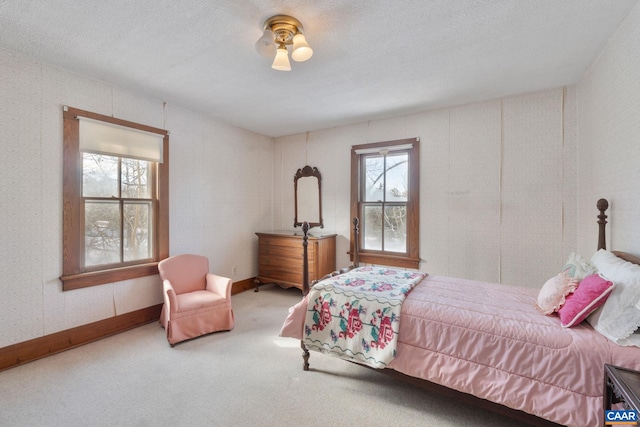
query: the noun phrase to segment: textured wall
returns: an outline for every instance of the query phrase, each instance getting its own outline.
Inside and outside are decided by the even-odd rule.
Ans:
[[[276,139],[274,146],[274,222],[278,228],[292,228],[293,206],[293,173],[306,164],[318,167],[323,175],[323,206],[326,232],[338,232],[338,266],[348,265],[349,207],[350,146],[358,144],[414,137],[421,138],[421,268],[431,273],[538,287],[558,271],[569,252],[576,249],[575,203],[576,193],[575,89],[561,88],[391,119],[368,122]]]
[[[608,248],[640,254],[640,129],[640,4],[638,4],[625,19],[591,66],[577,87],[578,111],[578,138],[579,142],[578,159],[578,249],[582,253],[591,255],[596,250],[597,231],[591,226],[596,219],[595,201],[600,198],[608,198],[609,204]]]
[[[155,276],[64,292],[58,279],[61,273],[62,257],[62,106],[66,105],[170,130],[170,253],[194,252],[209,256],[213,270],[231,277],[233,266],[237,266],[236,281],[257,275],[254,230],[271,227],[272,139],[213,121],[193,112],[172,106],[164,107],[162,101],[140,96],[130,91],[65,71],[23,56],[0,49],[0,146],[4,159],[0,174],[0,296],[0,348],[9,345],[160,303],[162,299],[159,277]]]

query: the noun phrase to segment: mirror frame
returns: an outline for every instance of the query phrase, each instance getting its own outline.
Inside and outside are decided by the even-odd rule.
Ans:
[[[299,168],[294,176],[294,200],[295,208],[294,227],[302,226],[304,222],[300,222],[298,218],[298,179],[305,177],[314,177],[317,179],[318,187],[318,218],[319,222],[308,222],[310,228],[319,226],[320,228],[324,228],[322,213],[322,204],[321,181],[321,174],[318,169],[307,165],[300,169]]]

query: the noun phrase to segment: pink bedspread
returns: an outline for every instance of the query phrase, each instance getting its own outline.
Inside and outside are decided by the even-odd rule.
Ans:
[[[532,414],[563,425],[580,427],[603,425],[602,395],[605,363],[640,370],[640,348],[618,346],[595,331],[585,322],[571,329],[561,328],[558,317],[541,315],[533,306],[538,290],[438,276],[429,276],[415,287],[407,297],[402,307],[396,358],[388,365],[391,369]],[[301,339],[306,307],[305,299],[291,309],[279,335]]]

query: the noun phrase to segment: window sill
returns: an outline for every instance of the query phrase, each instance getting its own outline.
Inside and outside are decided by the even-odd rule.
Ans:
[[[389,266],[413,269],[419,269],[420,262],[420,258],[412,258],[404,256],[398,256],[360,252],[359,255],[359,263],[369,264]]]
[[[136,278],[158,274],[157,262],[150,263],[111,269],[64,276],[59,277],[63,285],[63,291],[71,290],[94,286]]]

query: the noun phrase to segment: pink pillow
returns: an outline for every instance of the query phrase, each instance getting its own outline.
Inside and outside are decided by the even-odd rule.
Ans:
[[[614,283],[603,278],[597,274],[593,274],[584,278],[573,293],[567,296],[564,305],[559,309],[558,313],[563,327],[571,327],[579,324],[590,314],[604,303],[614,288]]]

